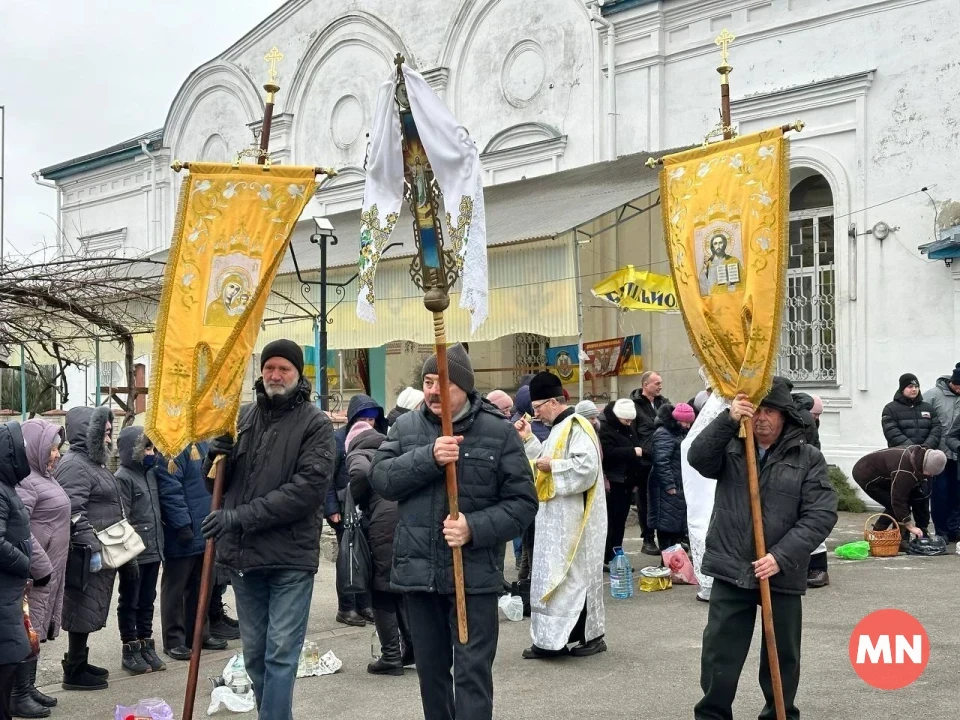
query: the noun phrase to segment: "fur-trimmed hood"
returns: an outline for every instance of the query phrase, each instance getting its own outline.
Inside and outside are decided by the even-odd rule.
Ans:
[[[105,406],[95,408],[85,407],[76,407],[68,411],[66,418],[66,432],[71,451],[84,455],[94,463],[100,465],[106,465],[107,449],[104,443],[107,423],[113,421],[113,414],[111,409]]]

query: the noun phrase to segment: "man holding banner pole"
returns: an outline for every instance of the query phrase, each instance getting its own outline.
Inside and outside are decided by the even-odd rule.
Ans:
[[[825,461],[820,451],[805,442],[805,425],[784,378],[775,377],[770,391],[756,407],[744,393],[737,396],[729,411],[722,412],[692,443],[688,457],[691,466],[703,475],[717,480],[713,519],[708,532],[702,571],[714,578],[708,619],[703,638],[701,665],[701,686],[705,695],[693,711],[696,720],[731,720],[732,708],[740,675],[752,641],[761,580],[769,583],[786,718],[800,718],[794,702],[799,683],[802,614],[801,597],[805,592],[809,555],[829,534],[837,521],[837,497],[829,480]],[[747,453],[755,452],[760,474],[760,493],[766,554],[756,560],[753,552],[750,498],[746,487]],[[766,703],[760,719],[775,718],[775,704],[767,645],[761,648],[760,683]],[[753,419],[752,441],[739,438],[741,421]]]

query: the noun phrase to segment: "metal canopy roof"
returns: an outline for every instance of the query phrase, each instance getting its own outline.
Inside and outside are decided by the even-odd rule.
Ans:
[[[659,189],[659,169],[645,166],[650,153],[640,153],[556,173],[485,188],[485,205],[488,246],[494,246],[555,237],[596,219],[617,208]],[[360,210],[328,216],[335,228],[338,244],[328,249],[328,268],[353,265],[357,261],[360,227]],[[319,249],[308,241],[315,228],[311,217],[299,221],[292,243],[301,271],[316,270],[319,266]],[[384,259],[412,256],[415,250],[411,218],[405,202],[391,241],[404,243],[403,249],[392,249]],[[294,265],[288,253],[281,268],[280,273],[293,273]]]

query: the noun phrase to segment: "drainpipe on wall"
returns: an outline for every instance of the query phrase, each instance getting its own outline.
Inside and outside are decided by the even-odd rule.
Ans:
[[[149,151],[147,140],[140,140],[140,147],[143,153],[150,159],[152,164],[151,181],[151,213],[150,232],[149,236],[150,250],[155,250],[159,248],[158,233],[157,173],[157,157]]]
[[[32,176],[36,184],[56,190],[56,223],[58,232],[57,241],[58,249],[62,254],[65,236],[62,225],[61,208],[61,190],[55,182],[42,180],[39,172],[33,172]]]
[[[618,158],[617,145],[617,110],[615,69],[616,65],[615,58],[616,32],[614,23],[602,17],[597,0],[594,0],[587,5],[594,11],[590,20],[598,25],[598,40],[602,41],[600,37],[600,28],[605,29],[607,42],[605,51],[607,70],[606,116],[606,133],[605,152],[607,160],[614,160]]]

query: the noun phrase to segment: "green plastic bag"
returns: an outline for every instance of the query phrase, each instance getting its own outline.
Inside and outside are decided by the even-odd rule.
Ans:
[[[835,554],[841,558],[851,560],[862,560],[869,557],[870,551],[869,541],[857,541],[838,546],[835,550]]]

